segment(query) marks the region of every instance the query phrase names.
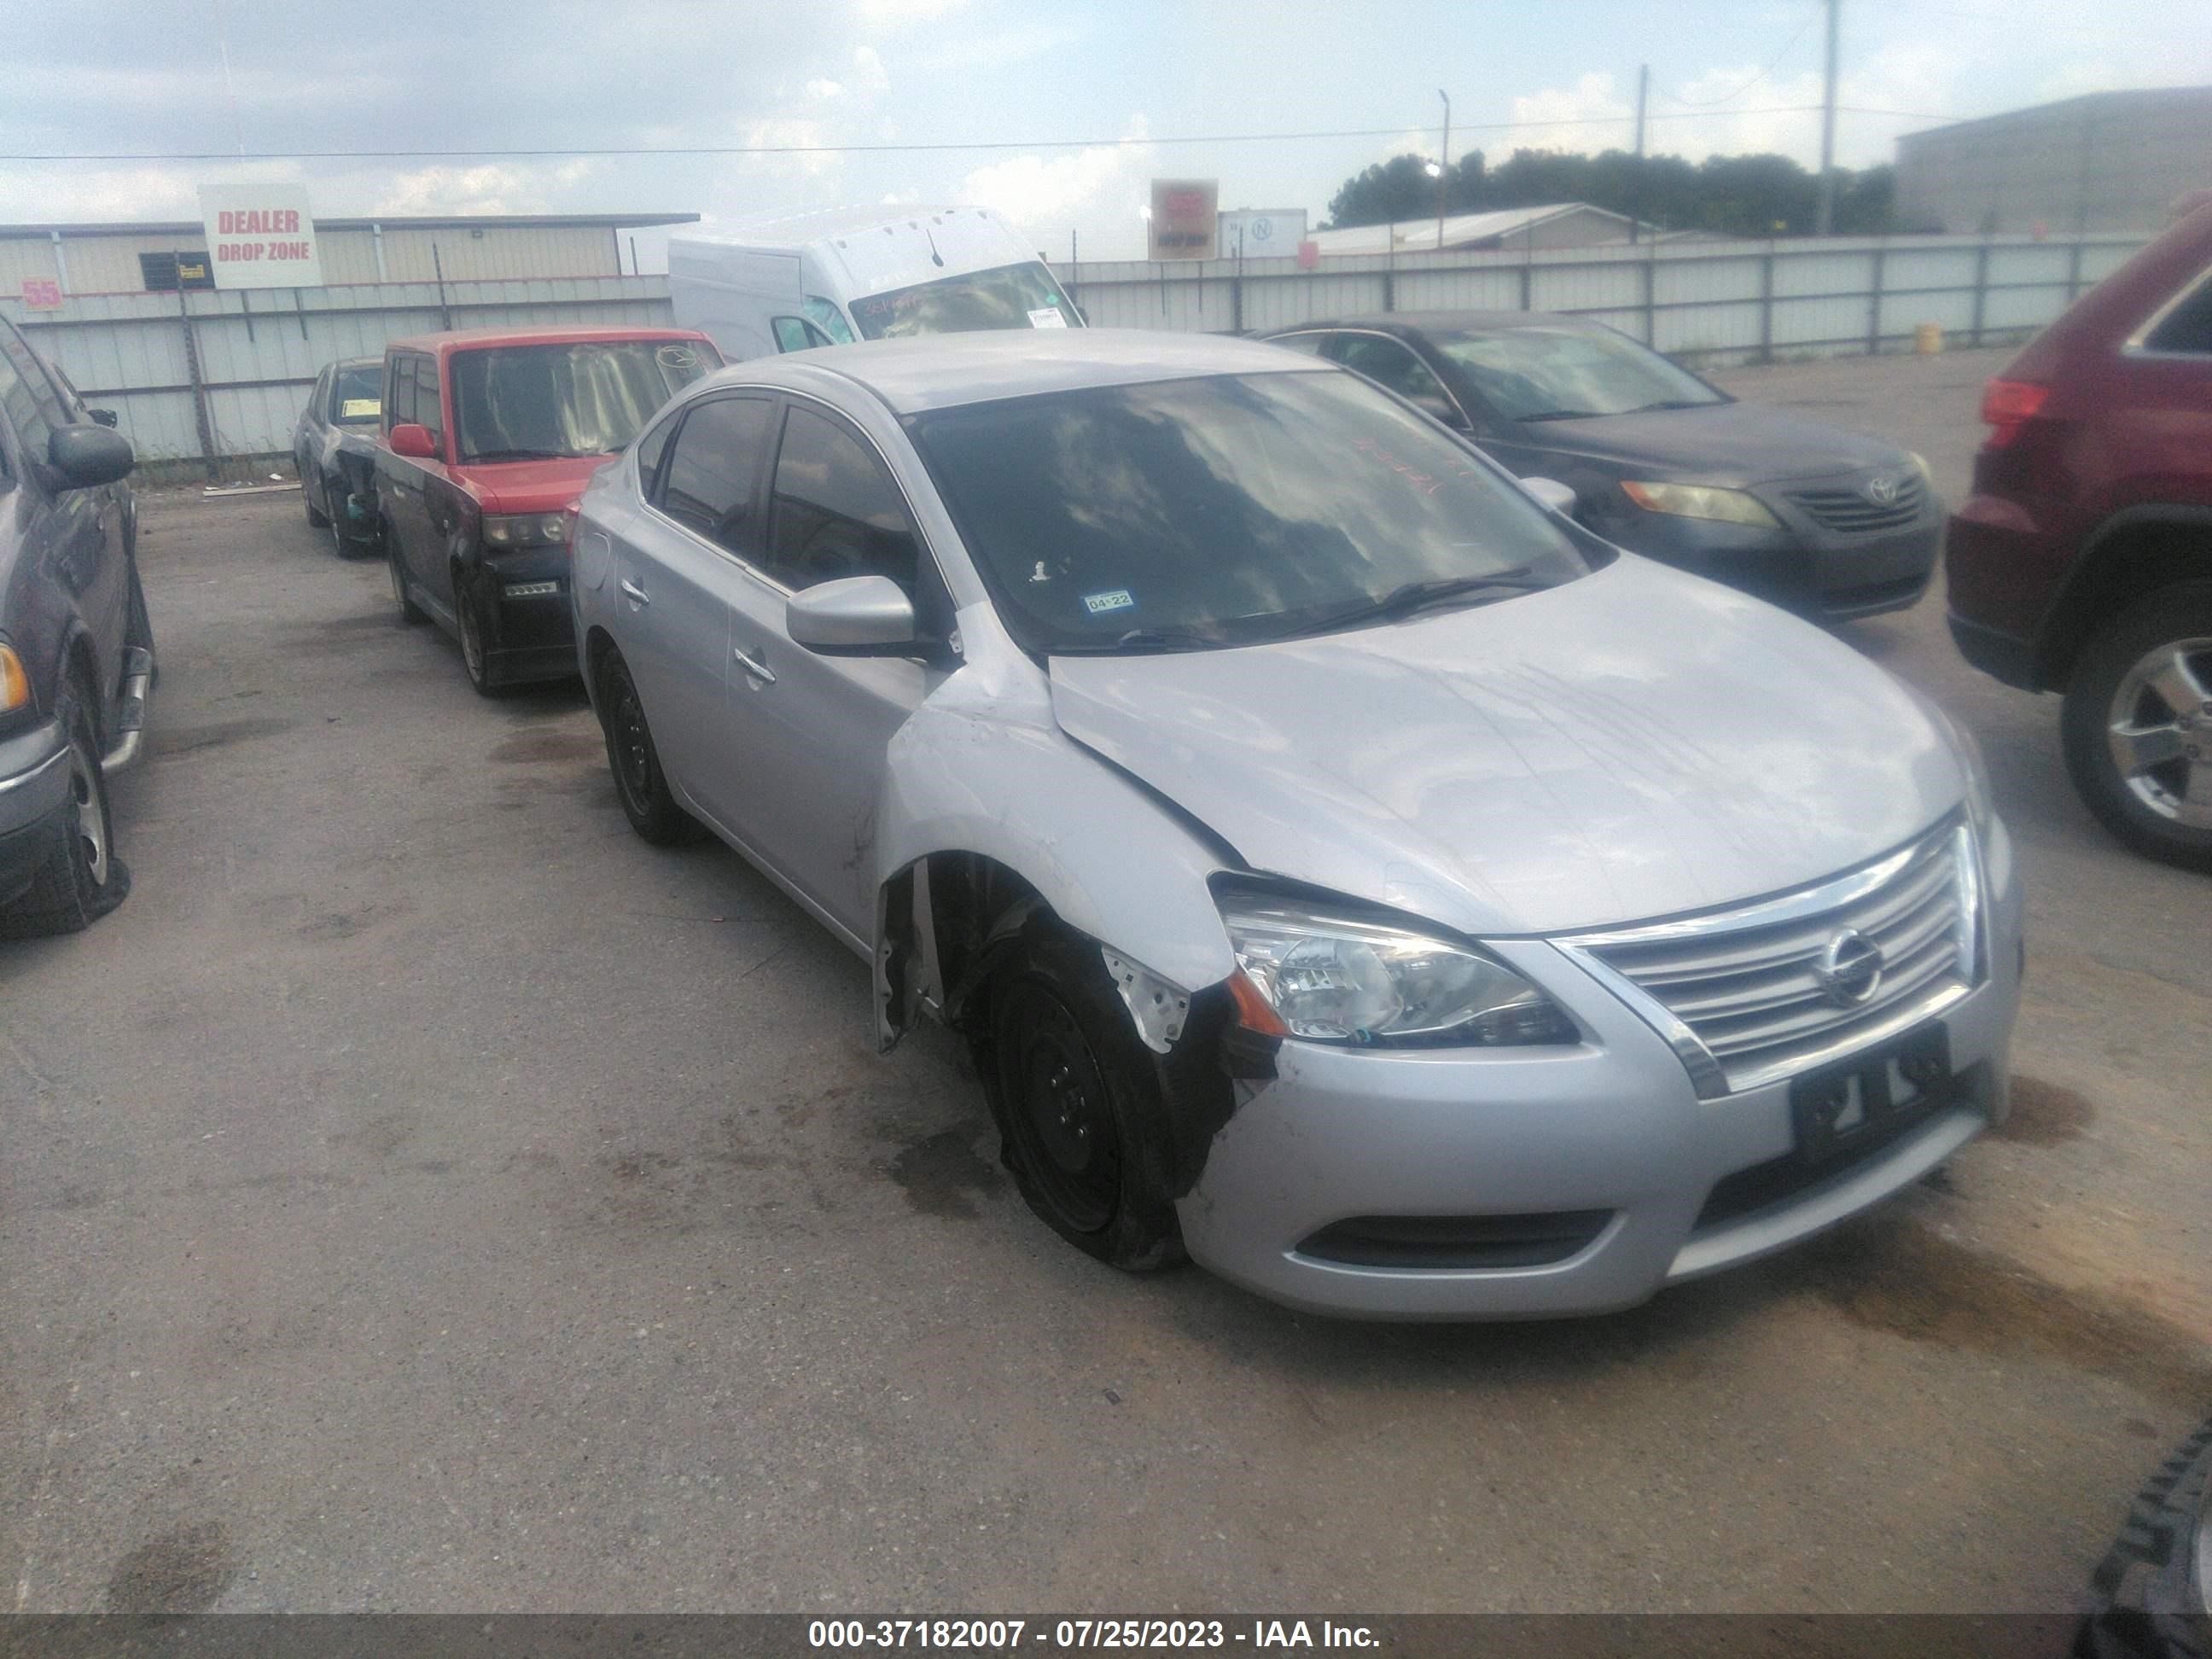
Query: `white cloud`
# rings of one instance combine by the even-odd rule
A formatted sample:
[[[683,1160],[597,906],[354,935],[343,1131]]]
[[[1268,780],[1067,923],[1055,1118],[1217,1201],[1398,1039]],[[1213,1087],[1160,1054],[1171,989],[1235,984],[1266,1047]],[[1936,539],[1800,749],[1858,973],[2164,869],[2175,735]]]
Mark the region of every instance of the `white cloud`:
[[[825,77],[817,77],[805,82],[804,89],[809,97],[817,100],[829,100],[841,96],[844,89],[841,83]]]
[[[370,211],[399,216],[464,214],[531,213],[550,210],[562,191],[570,190],[604,171],[604,164],[579,158],[556,164],[492,164],[466,167],[432,166],[401,174],[389,183]]]
[[[863,25],[879,29],[899,29],[916,24],[937,21],[964,8],[969,0],[860,0],[859,9]]]
[[[1580,76],[1571,88],[1549,88],[1512,100],[1511,120],[1531,125],[1528,131],[1508,132],[1505,142],[1494,147],[1504,151],[1517,147],[1595,152],[1609,147],[1632,148],[1633,107],[1617,93],[1613,74],[1592,71]]]
[[[1027,153],[990,162],[970,171],[962,180],[955,198],[958,204],[993,207],[1041,245],[1056,248],[1072,228],[1083,236],[1086,258],[1133,258],[1141,256],[1143,240],[1138,207],[1147,199],[1146,182],[1156,169],[1157,148],[1149,143],[1092,146],[1053,155]],[[1146,138],[1149,127],[1141,114],[1130,123],[1127,137]]]

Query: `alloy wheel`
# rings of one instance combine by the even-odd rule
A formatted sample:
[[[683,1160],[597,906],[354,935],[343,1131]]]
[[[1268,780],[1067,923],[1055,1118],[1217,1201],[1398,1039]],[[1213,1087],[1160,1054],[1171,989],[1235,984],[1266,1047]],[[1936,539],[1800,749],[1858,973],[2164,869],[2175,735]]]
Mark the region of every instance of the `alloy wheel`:
[[[2191,637],[2162,644],[2144,653],[2120,679],[2107,714],[2107,744],[2120,781],[2142,805],[2166,821],[2196,829],[2212,829],[2212,637]]]

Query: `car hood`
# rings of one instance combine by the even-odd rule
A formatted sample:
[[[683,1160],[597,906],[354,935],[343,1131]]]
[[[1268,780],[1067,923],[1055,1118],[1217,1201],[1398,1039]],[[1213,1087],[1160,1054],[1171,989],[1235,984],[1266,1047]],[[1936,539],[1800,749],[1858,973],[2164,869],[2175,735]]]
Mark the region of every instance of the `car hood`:
[[[1755,404],[1730,403],[1690,409],[1523,424],[1523,441],[1538,449],[1559,452],[1622,466],[1648,469],[1665,478],[1740,485],[1910,465],[1905,451],[1882,441]]]
[[[558,511],[580,495],[594,474],[613,456],[594,456],[580,458],[465,465],[453,468],[453,476],[466,483],[488,513],[521,514]]]
[[[1960,802],[1966,779],[1947,732],[1899,683],[1826,634],[1726,588],[1630,556],[1568,586],[1487,605],[1308,640],[1219,651],[1139,657],[1054,657],[1049,663],[1054,714],[1063,731],[1157,790],[1225,840],[1250,867],[1413,912],[1470,934],[1559,933],[1662,916],[1784,890],[1823,878],[1899,845]]]

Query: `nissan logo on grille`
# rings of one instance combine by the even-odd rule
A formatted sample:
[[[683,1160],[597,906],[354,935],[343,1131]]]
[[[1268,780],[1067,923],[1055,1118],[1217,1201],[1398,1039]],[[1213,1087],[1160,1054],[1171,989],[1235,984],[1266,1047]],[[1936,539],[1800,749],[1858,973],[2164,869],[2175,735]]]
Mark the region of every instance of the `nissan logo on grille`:
[[[1903,481],[1896,477],[1881,477],[1869,481],[1863,488],[1862,492],[1868,501],[1877,506],[1892,506],[1898,499]]]
[[[1872,997],[1879,983],[1885,961],[1880,947],[1856,929],[1844,927],[1832,935],[1814,966],[1814,975],[1826,999],[1836,1007],[1863,1006]]]

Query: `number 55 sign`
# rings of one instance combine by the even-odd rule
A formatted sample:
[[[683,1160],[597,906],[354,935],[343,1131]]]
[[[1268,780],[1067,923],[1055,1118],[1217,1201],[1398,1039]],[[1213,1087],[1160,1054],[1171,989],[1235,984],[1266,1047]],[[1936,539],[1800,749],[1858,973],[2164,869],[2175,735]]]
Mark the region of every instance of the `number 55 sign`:
[[[21,285],[21,301],[27,309],[56,309],[64,307],[64,297],[58,282],[51,278],[25,278]]]

